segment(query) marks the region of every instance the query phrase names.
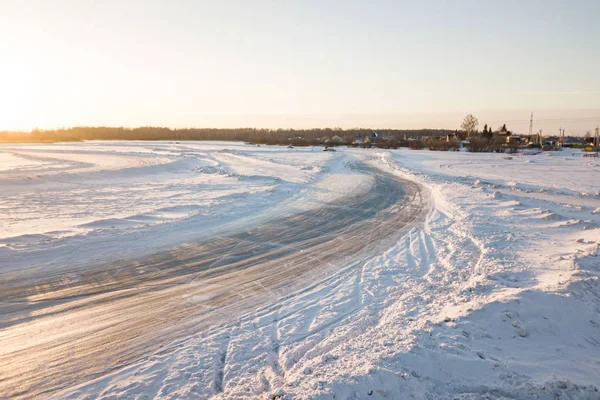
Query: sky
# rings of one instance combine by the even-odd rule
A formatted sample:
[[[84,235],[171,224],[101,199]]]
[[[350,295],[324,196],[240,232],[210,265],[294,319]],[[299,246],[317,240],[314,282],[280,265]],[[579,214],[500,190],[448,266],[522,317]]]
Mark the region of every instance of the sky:
[[[312,127],[435,128],[457,129],[467,112],[496,128],[506,121],[508,127],[527,133],[531,111],[534,115],[534,130],[556,131],[560,126],[577,135],[594,129],[600,122],[600,1],[509,0],[499,1],[403,1],[303,0],[291,1],[183,1],[0,0],[0,129],[46,129],[84,125],[124,126],[308,128]]]

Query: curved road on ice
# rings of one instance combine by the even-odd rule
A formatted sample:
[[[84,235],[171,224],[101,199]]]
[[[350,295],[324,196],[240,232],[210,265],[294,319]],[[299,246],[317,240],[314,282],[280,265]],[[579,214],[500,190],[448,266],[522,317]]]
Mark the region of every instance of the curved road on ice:
[[[125,261],[77,271],[77,279],[64,278],[25,286],[17,281],[0,282],[0,398],[45,396],[106,374],[150,355],[176,339],[207,331],[216,325],[236,321],[242,315],[321,280],[341,269],[351,267],[381,252],[424,217],[426,205],[418,185],[363,164],[348,166],[373,176],[373,185],[369,191],[345,197],[334,203],[327,203],[316,209],[286,216],[280,215],[248,231],[234,233],[137,260]]]

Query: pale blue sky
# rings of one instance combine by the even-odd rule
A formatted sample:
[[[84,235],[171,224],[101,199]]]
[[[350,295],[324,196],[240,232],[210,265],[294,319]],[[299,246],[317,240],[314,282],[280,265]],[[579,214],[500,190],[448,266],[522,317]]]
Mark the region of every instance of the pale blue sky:
[[[578,133],[594,128],[600,121],[600,1],[150,1],[25,1],[1,0],[0,11],[0,129],[25,129],[80,125],[117,125],[310,127],[315,126],[432,127],[457,128],[464,113],[471,112],[493,125],[512,120],[517,128],[525,127],[531,111],[540,116],[536,128],[554,130],[559,125]]]

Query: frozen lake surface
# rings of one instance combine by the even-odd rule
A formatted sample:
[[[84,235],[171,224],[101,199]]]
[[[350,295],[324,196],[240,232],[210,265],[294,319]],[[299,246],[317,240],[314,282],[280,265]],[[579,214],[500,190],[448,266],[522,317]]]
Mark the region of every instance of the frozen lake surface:
[[[600,163],[571,150],[531,156],[399,150],[338,149],[334,154],[318,148],[257,147],[238,143],[190,142],[88,142],[45,145],[0,145],[0,397],[111,398],[400,398],[599,398],[600,321],[599,254],[600,238]]]

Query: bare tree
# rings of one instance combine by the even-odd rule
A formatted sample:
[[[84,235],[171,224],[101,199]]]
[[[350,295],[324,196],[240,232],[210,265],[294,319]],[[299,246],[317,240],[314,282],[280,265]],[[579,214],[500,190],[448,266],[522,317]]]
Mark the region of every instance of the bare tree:
[[[472,114],[468,114],[464,119],[461,125],[461,130],[465,132],[466,132],[468,137],[472,137],[470,136],[478,131],[477,130],[479,123],[476,117],[475,118]]]

